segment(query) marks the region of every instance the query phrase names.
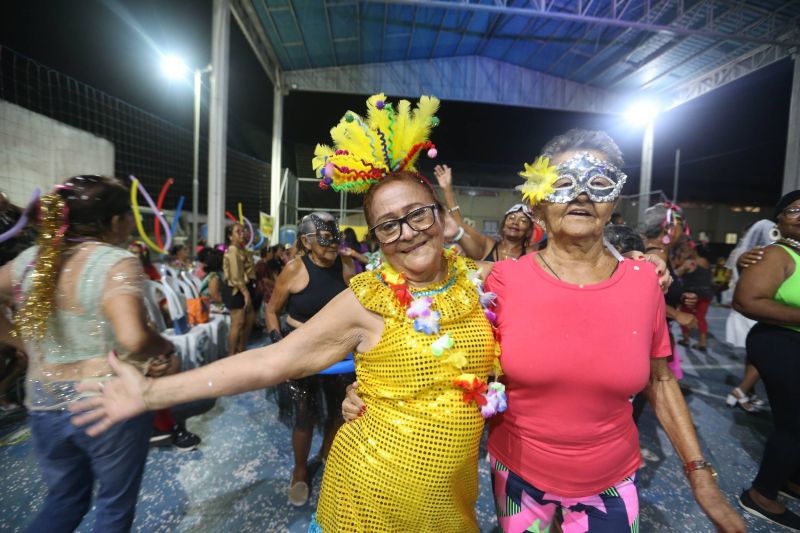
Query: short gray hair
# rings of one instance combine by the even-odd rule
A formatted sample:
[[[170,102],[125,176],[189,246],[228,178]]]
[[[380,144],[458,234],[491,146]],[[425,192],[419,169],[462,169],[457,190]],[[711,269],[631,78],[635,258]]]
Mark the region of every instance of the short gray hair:
[[[607,161],[621,169],[624,165],[624,161],[622,153],[620,149],[613,139],[604,131],[579,129],[575,128],[555,137],[546,143],[542,150],[542,155],[552,159],[555,155],[569,151],[577,150],[596,151],[602,153]]]
[[[668,208],[663,203],[659,203],[650,207],[645,210],[644,220],[641,228],[646,238],[653,238],[658,237],[664,228],[667,217]]]
[[[323,222],[336,222],[335,218],[330,212],[316,211],[303,217],[298,226],[298,234],[303,235],[317,232],[316,231],[316,227],[311,217],[316,217]]]

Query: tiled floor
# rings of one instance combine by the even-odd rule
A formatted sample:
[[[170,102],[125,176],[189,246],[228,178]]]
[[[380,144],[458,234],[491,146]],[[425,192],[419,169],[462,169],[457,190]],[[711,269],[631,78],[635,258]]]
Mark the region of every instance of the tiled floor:
[[[212,411],[188,421],[189,428],[204,438],[200,450],[185,453],[167,449],[153,449],[149,456],[134,525],[134,531],[226,532],[305,531],[318,494],[321,471],[315,475],[312,504],[298,509],[287,505],[285,493],[292,463],[289,430],[277,421],[276,408],[260,391],[220,400]],[[755,416],[725,407],[724,397],[742,373],[743,354],[712,339],[710,351],[706,354],[695,351],[683,352],[686,398],[694,418],[705,454],[718,468],[722,487],[732,501],[754,476],[766,436],[771,426],[768,414]],[[704,532],[712,530],[692,498],[676,457],[664,433],[659,429],[651,410],[647,407],[640,424],[642,445],[657,454],[660,459],[646,464],[639,474],[642,506],[642,531],[673,532]],[[19,443],[0,446],[0,531],[21,531],[41,504],[45,490],[31,450],[30,439]],[[496,525],[486,462],[481,461],[481,491],[477,510],[482,531],[493,531]],[[718,336],[723,332],[727,310],[712,307],[710,314],[712,333]],[[747,518],[751,533],[766,533],[776,529],[761,521]],[[79,531],[90,531],[93,517],[90,512]],[[800,507],[795,503],[789,506],[799,512]],[[24,431],[24,425],[12,429]],[[315,451],[320,446],[316,436]]]

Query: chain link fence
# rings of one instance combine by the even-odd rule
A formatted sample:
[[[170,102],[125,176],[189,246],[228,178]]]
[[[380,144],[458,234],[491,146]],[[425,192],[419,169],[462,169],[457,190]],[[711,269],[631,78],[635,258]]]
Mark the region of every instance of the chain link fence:
[[[151,195],[156,195],[168,178],[174,178],[174,183],[166,197],[165,206],[175,206],[180,196],[185,196],[185,213],[191,213],[192,194],[193,133],[40,63],[7,47],[0,46],[0,99],[105,139],[113,143],[115,151],[114,175],[127,180],[128,175],[135,175],[147,188]],[[233,212],[240,201],[246,216],[254,221],[258,221],[258,210],[269,212],[269,186],[270,164],[229,148],[227,152],[226,175],[226,207]],[[207,211],[208,155],[208,142],[201,135],[199,165],[199,205],[201,214]]]

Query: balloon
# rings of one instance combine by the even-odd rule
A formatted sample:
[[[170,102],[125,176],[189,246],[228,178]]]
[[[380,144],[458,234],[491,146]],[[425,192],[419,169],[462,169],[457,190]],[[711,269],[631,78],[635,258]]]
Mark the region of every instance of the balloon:
[[[243,214],[242,203],[240,202],[239,201],[238,205],[239,223],[243,225],[244,225],[244,218]]]
[[[254,245],[253,249],[259,249],[262,245],[264,243],[265,239],[264,235],[261,233],[260,229],[255,230],[257,231],[260,237],[260,238],[259,242],[255,245]]]
[[[13,238],[20,233],[27,223],[28,221],[28,214],[33,208],[41,193],[40,187],[36,187],[30,201],[17,222],[8,230],[0,235],[0,243],[2,243]]]
[[[180,196],[178,203],[172,223],[170,230],[171,234],[175,236],[181,213],[185,200],[185,196]]]
[[[170,187],[174,182],[173,178],[169,178],[162,187],[158,198],[157,205],[157,209],[159,213],[161,213],[164,200],[167,192]],[[154,221],[154,232],[156,240],[159,246],[164,246],[161,237],[160,227],[157,217]],[[174,229],[173,232],[174,235]]]
[[[250,237],[248,244],[247,243],[246,248],[251,249],[252,249],[252,245],[254,237],[253,227],[250,221],[245,216],[244,219],[249,229]]]
[[[353,357],[352,353],[348,353],[346,357],[342,361],[338,362],[331,366],[319,372],[319,374],[325,375],[336,374],[351,373],[355,371]]]
[[[235,223],[238,223],[238,220],[228,211],[225,212],[227,218],[228,218]]]
[[[136,177],[131,175],[129,178],[132,182],[131,193],[131,202],[135,221],[141,237],[149,247],[159,254],[163,254],[167,253],[165,249],[160,247],[151,241],[145,232],[138,203],[138,197],[137,192],[141,183]],[[159,212],[156,206],[142,185],[141,190],[146,200],[155,213],[157,218],[162,224],[167,234],[166,248],[170,247],[172,236],[169,227],[163,217]]]

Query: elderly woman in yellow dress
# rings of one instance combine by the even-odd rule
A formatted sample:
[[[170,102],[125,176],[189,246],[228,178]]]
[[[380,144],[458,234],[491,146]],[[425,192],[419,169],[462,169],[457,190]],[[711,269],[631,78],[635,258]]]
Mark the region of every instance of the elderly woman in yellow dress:
[[[478,532],[474,507],[478,492],[478,449],[485,417],[503,408],[502,389],[486,382],[497,356],[493,330],[483,306],[489,302],[480,292],[472,261],[444,252],[444,211],[429,183],[422,181],[412,166],[421,151],[436,155],[426,136],[436,121],[437,99],[423,97],[412,114],[409,102],[401,101],[396,110],[380,94],[369,99],[367,120],[349,111],[332,133],[337,150],[319,147],[317,163],[325,186],[352,191],[369,189],[364,202],[365,216],[385,258],[381,268],[352,277],[351,285],[299,328],[277,343],[236,355],[184,374],[155,381],[146,379],[126,365],[111,360],[122,378],[102,388],[87,384],[84,388],[105,394],[85,400],[83,407],[95,410],[76,417],[76,423],[95,422],[88,432],[96,435],[119,421],[142,412],[195,399],[236,394],[315,374],[353,352],[360,390],[370,416],[340,429],[329,452],[313,531]]]

